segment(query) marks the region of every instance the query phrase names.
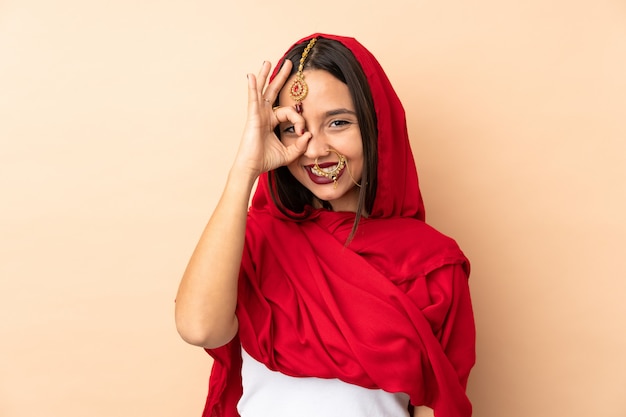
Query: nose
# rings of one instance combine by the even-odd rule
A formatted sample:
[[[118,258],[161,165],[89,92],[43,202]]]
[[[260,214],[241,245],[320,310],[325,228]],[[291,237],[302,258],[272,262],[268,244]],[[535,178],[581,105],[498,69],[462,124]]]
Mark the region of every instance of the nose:
[[[324,134],[320,132],[316,132],[310,131],[312,136],[307,145],[307,148],[303,155],[312,160],[328,155],[330,147]]]

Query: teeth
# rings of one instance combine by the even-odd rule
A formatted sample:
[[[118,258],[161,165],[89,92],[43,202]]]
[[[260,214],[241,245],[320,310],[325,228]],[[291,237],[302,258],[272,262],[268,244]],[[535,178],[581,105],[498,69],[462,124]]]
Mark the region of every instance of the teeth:
[[[336,174],[339,169],[336,164],[332,166],[324,168],[320,168],[316,167],[311,168],[311,172],[312,172],[319,177],[325,177],[329,178],[330,174]]]
[[[312,168],[312,172],[317,175],[320,176],[324,176],[324,174],[328,174],[333,173],[337,170],[337,165],[334,165],[334,166],[322,168],[314,167]]]
[[[340,155],[339,163],[328,166],[321,167],[316,163],[311,169],[311,171],[314,175],[331,179],[336,183],[337,175],[344,169],[346,162],[345,157]]]

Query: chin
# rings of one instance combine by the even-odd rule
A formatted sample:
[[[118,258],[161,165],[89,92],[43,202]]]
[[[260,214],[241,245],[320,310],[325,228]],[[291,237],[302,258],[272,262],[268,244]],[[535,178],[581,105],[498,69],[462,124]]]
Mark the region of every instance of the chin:
[[[321,200],[328,202],[332,206],[334,211],[351,211],[355,212],[358,200],[358,194],[354,194],[353,199],[348,195],[354,190],[350,189],[346,190],[340,190],[339,188],[336,190],[332,190],[332,192],[320,193],[313,193],[315,197]]]
[[[341,198],[344,194],[345,193],[337,192],[338,190],[333,189],[331,192],[316,192],[312,190],[311,190],[316,197],[321,200],[327,201],[332,204],[332,202],[336,200]],[[332,184],[328,187],[332,188]]]

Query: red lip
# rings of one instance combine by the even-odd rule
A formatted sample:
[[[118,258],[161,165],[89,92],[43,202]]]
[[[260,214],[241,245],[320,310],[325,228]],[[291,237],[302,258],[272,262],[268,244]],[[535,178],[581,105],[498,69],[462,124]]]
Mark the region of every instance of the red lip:
[[[337,163],[333,162],[328,162],[324,163],[318,164],[318,167],[322,168],[326,168],[337,165]],[[310,165],[311,168],[315,166],[316,165]]]
[[[316,165],[308,165],[304,167],[312,182],[316,183],[321,185],[334,183],[336,181],[340,179],[343,174],[345,170],[345,168],[338,172],[335,181],[329,178],[322,176],[315,175],[312,170]],[[336,162],[328,162],[324,163],[317,164],[319,168],[326,168],[338,165]]]

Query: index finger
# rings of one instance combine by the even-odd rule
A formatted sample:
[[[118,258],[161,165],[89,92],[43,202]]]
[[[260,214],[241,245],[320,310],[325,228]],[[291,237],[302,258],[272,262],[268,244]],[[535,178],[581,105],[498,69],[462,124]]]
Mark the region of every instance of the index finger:
[[[297,112],[293,106],[284,107],[280,106],[274,108],[274,114],[279,123],[288,123],[292,125],[294,129],[294,133],[299,136],[303,135],[306,130],[306,122],[302,115]]]

